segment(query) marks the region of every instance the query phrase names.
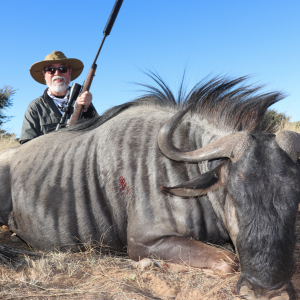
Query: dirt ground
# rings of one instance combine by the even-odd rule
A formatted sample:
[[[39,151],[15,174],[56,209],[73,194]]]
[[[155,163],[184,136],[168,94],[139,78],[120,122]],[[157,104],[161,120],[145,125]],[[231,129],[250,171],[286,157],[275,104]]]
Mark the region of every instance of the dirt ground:
[[[88,300],[97,299],[105,300],[122,299],[134,299],[138,300],[149,299],[174,299],[178,300],[211,299],[234,299],[234,288],[239,276],[239,273],[222,278],[205,274],[197,269],[181,266],[164,265],[160,268],[154,265],[143,271],[130,268],[131,261],[126,255],[113,253],[88,247],[86,252],[73,253],[69,252],[54,252],[46,254],[43,258],[35,259],[25,258],[24,265],[13,270],[5,266],[0,266],[0,299],[84,299]],[[296,226],[297,244],[295,248],[295,255],[296,269],[292,280],[300,298],[300,213]],[[0,242],[21,249],[29,249],[27,245],[15,237],[15,243],[11,239],[11,233],[6,226],[1,226],[0,231]]]

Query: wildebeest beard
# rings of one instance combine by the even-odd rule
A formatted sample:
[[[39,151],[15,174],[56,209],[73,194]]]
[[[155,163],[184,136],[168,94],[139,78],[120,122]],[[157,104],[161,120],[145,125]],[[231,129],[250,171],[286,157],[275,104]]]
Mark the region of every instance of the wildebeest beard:
[[[236,247],[239,257],[242,273],[237,286],[238,290],[245,283],[254,289],[278,289],[287,284],[294,270],[293,253],[295,242],[294,228],[296,220],[295,210],[297,211],[300,189],[299,185],[300,179],[300,168],[292,162],[290,158],[285,155],[283,150],[276,145],[274,134],[255,134],[254,138],[257,145],[246,152],[244,159],[231,166],[228,182],[228,194],[234,199],[239,231],[236,241]],[[261,163],[268,161],[268,165]]]

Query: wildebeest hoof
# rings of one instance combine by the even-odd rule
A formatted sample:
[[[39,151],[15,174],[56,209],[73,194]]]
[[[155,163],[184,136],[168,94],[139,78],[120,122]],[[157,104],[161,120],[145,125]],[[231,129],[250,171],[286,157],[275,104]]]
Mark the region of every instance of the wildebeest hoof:
[[[145,269],[149,267],[152,267],[154,265],[153,260],[152,260],[149,258],[145,258],[137,262],[132,263],[131,266],[134,269],[138,269],[143,271]]]
[[[232,265],[233,264],[229,264],[226,262],[221,262],[223,263],[219,263],[217,267],[212,270],[217,274],[222,276],[223,277],[229,276],[230,275],[236,272],[236,266]]]
[[[135,262],[131,264],[131,268],[136,269],[142,270],[142,271],[148,268],[155,266],[159,268],[163,268],[161,267],[165,264],[164,263],[160,263],[149,258],[145,258],[139,261],[140,262]]]
[[[292,300],[292,297],[291,299],[286,291],[282,292],[274,297],[270,296],[272,295],[260,296],[256,297],[254,291],[246,286],[242,286],[240,290],[240,295],[235,298],[235,300],[241,299],[254,300]]]
[[[211,270],[213,271],[215,275],[220,275],[223,277],[225,277],[234,273],[237,271],[238,266],[235,261],[233,256],[233,258],[232,260],[228,258],[227,261],[226,261],[222,259],[213,263],[211,266]]]

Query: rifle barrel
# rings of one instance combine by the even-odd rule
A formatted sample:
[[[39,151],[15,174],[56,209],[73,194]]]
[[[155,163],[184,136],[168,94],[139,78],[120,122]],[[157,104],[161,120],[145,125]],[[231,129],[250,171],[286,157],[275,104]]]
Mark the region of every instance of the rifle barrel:
[[[111,30],[113,26],[119,11],[121,6],[123,2],[123,0],[118,0],[116,1],[110,16],[108,20],[104,30],[103,33],[106,37],[107,36],[109,35]]]
[[[120,9],[123,2],[123,0],[116,0],[116,1],[111,13],[104,29],[103,34],[104,35],[99,48],[95,57],[93,64],[95,64],[97,60],[103,45],[106,37],[109,35],[111,30],[113,26]]]

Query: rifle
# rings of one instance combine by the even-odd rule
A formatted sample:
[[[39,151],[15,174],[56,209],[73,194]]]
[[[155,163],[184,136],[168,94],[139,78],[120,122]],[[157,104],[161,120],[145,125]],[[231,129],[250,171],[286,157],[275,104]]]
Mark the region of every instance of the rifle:
[[[110,33],[122,4],[123,0],[116,0],[115,4],[110,15],[103,32],[103,38],[94,60],[81,90],[81,85],[74,83],[72,85],[70,91],[69,99],[65,108],[61,109],[64,113],[60,121],[57,125],[56,130],[60,128],[65,124],[67,119],[70,119],[66,122],[71,126],[77,122],[76,121],[80,119],[82,115],[83,107],[82,105],[76,105],[76,101],[79,96],[86,91],[89,91],[96,71],[97,66],[96,62],[97,60],[103,45],[106,38]],[[71,108],[74,107],[73,113],[71,116]]]

